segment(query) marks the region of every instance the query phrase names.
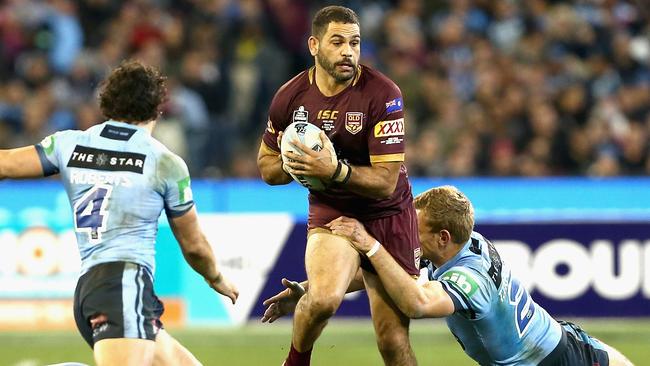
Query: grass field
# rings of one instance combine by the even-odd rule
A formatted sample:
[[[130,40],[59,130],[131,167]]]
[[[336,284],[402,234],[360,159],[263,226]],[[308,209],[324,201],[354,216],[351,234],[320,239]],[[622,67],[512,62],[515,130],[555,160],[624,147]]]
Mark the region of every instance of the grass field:
[[[239,366],[280,365],[287,352],[291,331],[290,324],[286,322],[268,325],[251,325],[236,329],[207,328],[203,329],[170,329],[170,333],[183,343],[206,365],[235,365]],[[25,331],[0,333],[0,366],[38,366],[69,361],[83,362],[92,365],[92,353],[76,332],[33,332]],[[382,364],[375,346],[372,326],[369,321],[336,321],[329,324],[314,351],[312,365],[317,366],[366,366]],[[650,365],[650,320],[610,320],[606,321],[576,320],[587,331],[622,351],[638,366]],[[413,323],[411,337],[413,346],[420,365],[464,366],[474,364],[464,353],[441,321],[420,320]]]

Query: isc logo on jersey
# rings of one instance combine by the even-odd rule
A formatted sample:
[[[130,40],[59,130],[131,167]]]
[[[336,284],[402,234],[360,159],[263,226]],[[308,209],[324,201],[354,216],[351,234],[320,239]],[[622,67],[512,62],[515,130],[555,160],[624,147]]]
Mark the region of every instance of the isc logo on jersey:
[[[400,119],[392,120],[382,121],[376,124],[374,128],[374,137],[378,138],[382,137],[397,136],[404,136],[404,118],[398,118]]]

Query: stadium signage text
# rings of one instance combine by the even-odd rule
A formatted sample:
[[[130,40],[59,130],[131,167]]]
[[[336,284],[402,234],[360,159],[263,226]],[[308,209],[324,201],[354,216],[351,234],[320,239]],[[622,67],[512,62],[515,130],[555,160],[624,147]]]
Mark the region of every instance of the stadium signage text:
[[[546,242],[533,251],[528,244],[520,241],[493,241],[503,258],[526,285],[529,291],[536,290],[548,298],[556,300],[570,300],[578,298],[591,288],[599,296],[608,300],[623,300],[631,298],[641,292],[644,298],[650,299],[650,240],[624,240],[617,244],[610,240],[593,240],[588,247],[574,240],[558,238]]]

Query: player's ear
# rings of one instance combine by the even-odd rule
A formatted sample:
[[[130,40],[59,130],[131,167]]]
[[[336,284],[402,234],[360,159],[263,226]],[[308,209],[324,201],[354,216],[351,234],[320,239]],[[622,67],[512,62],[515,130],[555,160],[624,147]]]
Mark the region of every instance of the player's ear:
[[[312,56],[316,56],[318,54],[319,44],[319,39],[314,36],[310,36],[308,40],[308,45],[310,53]]]
[[[439,234],[441,242],[445,244],[446,245],[450,243],[451,243],[451,235],[449,231],[445,229],[441,230],[440,230]]]

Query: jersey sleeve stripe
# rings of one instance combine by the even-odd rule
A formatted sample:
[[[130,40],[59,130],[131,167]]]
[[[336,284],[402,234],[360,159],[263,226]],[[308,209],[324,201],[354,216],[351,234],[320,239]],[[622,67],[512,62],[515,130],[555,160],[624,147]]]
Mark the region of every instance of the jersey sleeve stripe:
[[[193,207],[194,207],[194,201],[189,201],[179,209],[174,209],[167,207],[165,207],[165,212],[168,218],[176,218],[182,216],[186,213]]]
[[[448,294],[452,301],[454,305],[454,311],[457,311],[462,310],[465,308],[458,295],[453,292],[449,290],[448,286],[445,282],[441,282],[443,289]]]
[[[279,155],[280,153],[280,152],[271,147],[263,141],[260,143],[262,144],[261,147],[265,153],[274,153]]]
[[[41,164],[43,171],[45,177],[50,176],[59,173],[59,169],[47,158],[44,148],[40,144],[36,144],[35,147]]]
[[[456,301],[458,301],[458,305],[461,305],[455,309],[458,310],[465,310],[469,312],[471,318],[475,318],[475,312],[472,307],[468,299],[463,292],[457,289],[452,283],[445,281],[441,281],[442,286],[444,290],[448,293],[456,307]]]
[[[470,302],[468,297],[467,296],[463,291],[459,289],[455,283],[451,282],[443,281],[447,285],[449,289],[458,295],[463,301],[466,305],[466,308],[471,308]]]
[[[462,308],[465,309],[469,308],[469,303],[466,297],[462,294],[455,288],[446,281],[441,281],[444,290],[455,298],[460,302]]]
[[[405,159],[405,154],[403,153],[396,153],[396,154],[374,155],[370,155],[370,161],[371,163],[392,162],[403,162]]]

